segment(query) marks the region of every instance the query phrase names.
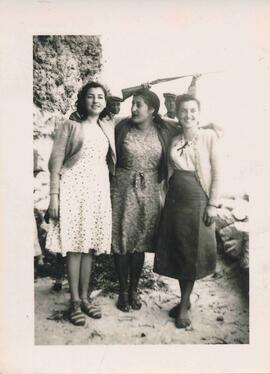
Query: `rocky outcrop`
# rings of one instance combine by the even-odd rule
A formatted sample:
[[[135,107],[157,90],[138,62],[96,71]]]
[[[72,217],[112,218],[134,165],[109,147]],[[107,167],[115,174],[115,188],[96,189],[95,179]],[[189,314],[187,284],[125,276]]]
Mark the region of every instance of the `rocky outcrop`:
[[[86,81],[94,78],[100,73],[101,67],[102,47],[98,36],[34,36],[33,41],[33,96],[34,104],[43,111],[54,113],[56,112],[64,114],[69,110],[74,103],[74,99],[81,85]]]
[[[230,198],[225,198],[221,200],[222,205],[220,209],[218,209],[218,216],[216,224],[216,229],[222,242],[222,248],[225,255],[238,261],[242,269],[247,270],[249,269],[249,216],[248,212],[249,204],[246,198],[239,198],[232,197]]]
[[[68,112],[74,109],[78,91],[85,82],[97,79],[101,71],[102,48],[99,36],[57,36],[59,35],[46,36],[46,35],[33,36],[33,104],[34,142],[41,138],[52,137],[56,126],[66,117]],[[46,159],[46,154],[42,156]]]

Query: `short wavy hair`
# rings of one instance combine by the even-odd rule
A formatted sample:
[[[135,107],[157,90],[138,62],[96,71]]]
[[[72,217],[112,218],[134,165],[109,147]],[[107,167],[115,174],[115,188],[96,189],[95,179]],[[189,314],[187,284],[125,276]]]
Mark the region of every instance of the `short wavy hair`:
[[[189,94],[181,94],[183,95],[178,95],[176,98],[176,105],[175,103],[176,109],[176,114],[178,113],[180,106],[183,102],[194,101],[197,103],[199,111],[201,107],[200,101],[194,96]]]
[[[104,93],[106,104],[108,95],[106,88],[100,83],[92,81],[84,85],[79,91],[77,96],[76,107],[77,111],[82,119],[86,119],[88,114],[86,108],[86,99],[87,93],[90,88],[101,88]],[[106,106],[103,111],[100,113],[99,117],[100,119],[104,118],[107,114]]]

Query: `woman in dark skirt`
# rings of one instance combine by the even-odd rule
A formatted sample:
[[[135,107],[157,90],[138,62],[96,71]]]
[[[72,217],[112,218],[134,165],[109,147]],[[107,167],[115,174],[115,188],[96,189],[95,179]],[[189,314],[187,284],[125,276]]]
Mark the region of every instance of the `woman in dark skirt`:
[[[176,111],[181,131],[173,140],[168,150],[169,168],[169,185],[159,231],[154,266],[154,271],[159,274],[178,279],[181,292],[181,302],[170,311],[170,316],[175,317],[176,328],[184,328],[192,324],[189,317],[190,297],[195,280],[203,278],[215,271],[216,259],[215,220],[218,201],[219,169],[216,133],[212,130],[199,128],[200,103],[195,97],[186,94],[177,97],[176,104]]]

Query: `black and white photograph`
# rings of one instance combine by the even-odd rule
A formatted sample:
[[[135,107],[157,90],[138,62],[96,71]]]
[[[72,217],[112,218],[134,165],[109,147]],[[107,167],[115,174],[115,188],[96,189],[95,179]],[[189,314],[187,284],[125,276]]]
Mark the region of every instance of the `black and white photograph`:
[[[270,68],[269,29],[270,6],[267,1],[175,1],[72,1],[34,0],[18,2],[3,0],[0,74],[3,136],[0,141],[1,191],[1,289],[3,307],[0,311],[1,346],[0,372],[21,374],[86,373],[100,374],[267,373],[270,368],[267,346],[270,337],[269,322],[270,295],[269,290],[269,171]]]
[[[120,37],[59,35],[34,35],[33,40],[34,161],[34,211],[37,234],[35,250],[35,344],[249,344],[249,194],[246,157],[248,139],[241,145],[238,133],[243,132],[245,124],[241,121],[242,111],[237,99],[242,91],[245,77],[225,54],[212,61],[207,72],[203,59],[195,66],[194,57],[158,52],[153,65],[147,56],[156,40],[152,35],[139,43],[139,57],[133,54],[134,42],[128,38],[122,47],[129,56],[122,65],[112,52],[116,45],[120,45]],[[231,94],[225,103],[221,101],[225,91]],[[136,64],[139,70],[132,76]],[[116,78],[116,72],[122,72],[121,77]],[[224,67],[230,63],[230,71]],[[168,41],[164,48],[170,47]]]

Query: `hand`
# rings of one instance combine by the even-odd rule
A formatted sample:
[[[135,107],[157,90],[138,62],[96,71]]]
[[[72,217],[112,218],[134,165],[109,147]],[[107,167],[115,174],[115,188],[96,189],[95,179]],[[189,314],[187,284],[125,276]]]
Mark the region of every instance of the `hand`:
[[[203,220],[206,226],[209,226],[213,224],[217,215],[216,209],[218,208],[211,206],[208,205],[205,210],[203,218]]]
[[[50,200],[49,209],[48,207],[49,216],[51,219],[55,219],[55,220],[59,218],[59,199],[58,194],[53,194],[50,196]]]
[[[143,83],[141,84],[142,88],[150,89],[151,87],[150,83],[146,82],[147,83]]]

